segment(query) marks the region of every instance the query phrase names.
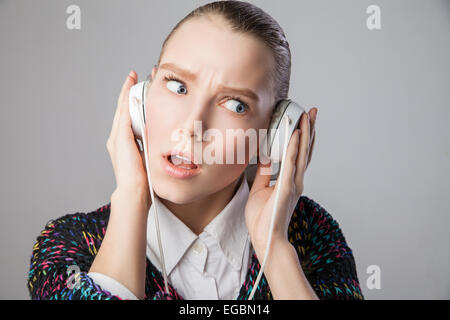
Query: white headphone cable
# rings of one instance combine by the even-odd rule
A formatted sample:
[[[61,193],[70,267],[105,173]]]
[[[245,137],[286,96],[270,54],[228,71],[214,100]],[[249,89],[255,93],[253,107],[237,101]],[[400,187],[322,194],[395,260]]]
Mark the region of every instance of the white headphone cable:
[[[157,206],[152,185],[150,173],[148,160],[147,143],[147,131],[145,130],[145,126],[142,113],[139,111],[141,129],[143,140],[144,149],[145,161],[148,183],[150,190],[152,202],[155,210],[155,222],[158,242],[160,255],[160,258],[166,293],[169,294],[168,284],[164,258],[163,248],[162,248],[160,232],[158,217],[157,210]]]
[[[290,120],[286,114],[285,117],[286,121],[285,130],[285,136],[283,148],[283,153],[280,173],[279,178],[280,180],[276,189],[274,204],[269,231],[269,234],[265,252],[263,262],[259,271],[254,285],[250,295],[249,296],[248,300],[252,300],[263,273],[264,269],[270,249],[274,223],[278,205],[278,201],[281,187],[282,183],[281,179],[282,179],[284,171],[287,146],[289,141],[288,133]]]

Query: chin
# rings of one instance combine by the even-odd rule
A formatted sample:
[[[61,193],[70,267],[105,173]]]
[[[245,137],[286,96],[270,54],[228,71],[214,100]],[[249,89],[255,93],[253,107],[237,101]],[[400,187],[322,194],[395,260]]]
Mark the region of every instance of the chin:
[[[168,201],[175,204],[186,204],[192,202],[193,199],[188,195],[186,194],[179,194],[181,193],[174,194],[173,192],[169,192],[169,193],[161,195],[158,194],[159,197]]]
[[[183,186],[179,185],[176,181],[171,181],[167,179],[156,181],[153,185],[154,191],[156,195],[161,198],[176,204],[186,204],[191,202],[195,200],[202,194],[202,190],[192,185],[187,185]]]

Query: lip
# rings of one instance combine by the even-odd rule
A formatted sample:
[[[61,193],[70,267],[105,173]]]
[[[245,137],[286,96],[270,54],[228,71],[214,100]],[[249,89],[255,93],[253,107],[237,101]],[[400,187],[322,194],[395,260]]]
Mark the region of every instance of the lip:
[[[178,150],[171,150],[163,155],[162,167],[167,174],[175,178],[182,179],[186,179],[191,178],[197,175],[201,172],[201,165],[194,163],[193,157],[190,153]],[[179,155],[188,159],[198,167],[194,169],[186,169],[177,167],[169,161],[169,157],[173,155]]]
[[[186,151],[175,149],[173,149],[163,154],[163,157],[167,157],[175,155],[179,155],[190,160],[190,161],[198,167],[202,167],[200,166],[202,165],[195,163],[194,158],[192,154]]]

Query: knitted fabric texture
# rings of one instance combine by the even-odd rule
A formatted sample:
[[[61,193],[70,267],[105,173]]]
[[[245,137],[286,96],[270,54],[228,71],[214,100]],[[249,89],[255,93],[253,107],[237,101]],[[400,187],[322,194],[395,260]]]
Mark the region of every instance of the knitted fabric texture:
[[[123,300],[115,295],[97,285],[87,274],[100,247],[105,234],[110,214],[110,202],[92,212],[68,214],[48,222],[37,238],[31,254],[27,283],[30,298],[34,300]],[[301,196],[294,210],[288,229],[288,239],[296,250],[304,273],[319,299],[354,300],[364,300],[358,279],[353,255],[338,224],[324,208],[306,196]],[[183,300],[182,296],[168,283],[169,294],[165,293],[162,273],[146,258],[145,300]],[[251,292],[260,268],[260,264],[254,251],[253,252],[245,280],[235,300],[246,300]],[[267,280],[263,274],[254,296],[255,300],[273,299]],[[75,277],[69,278],[68,268],[75,265],[81,270]],[[78,281],[76,286],[69,285],[74,278]]]

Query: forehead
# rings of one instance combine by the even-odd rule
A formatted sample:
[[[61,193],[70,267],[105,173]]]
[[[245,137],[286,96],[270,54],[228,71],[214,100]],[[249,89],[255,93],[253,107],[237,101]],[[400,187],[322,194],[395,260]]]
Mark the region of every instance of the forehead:
[[[217,81],[225,85],[248,87],[256,91],[265,89],[268,83],[268,75],[272,68],[273,58],[270,51],[265,44],[251,35],[233,31],[220,17],[202,17],[190,19],[186,22],[175,32],[167,43],[160,63],[172,62],[197,74],[200,78]]]

